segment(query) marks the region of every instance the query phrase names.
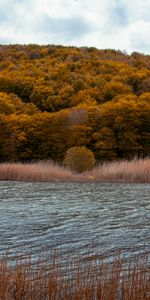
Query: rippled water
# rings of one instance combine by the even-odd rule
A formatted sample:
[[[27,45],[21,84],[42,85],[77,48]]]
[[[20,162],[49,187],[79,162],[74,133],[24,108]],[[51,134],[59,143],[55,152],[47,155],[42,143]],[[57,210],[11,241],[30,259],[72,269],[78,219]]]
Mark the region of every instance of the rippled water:
[[[103,255],[110,254],[119,249],[128,255],[134,251],[150,251],[150,185],[146,184],[111,184],[107,183],[103,184],[89,183],[34,183],[12,182],[0,182],[0,253],[4,252],[9,248],[12,253],[26,252],[27,253],[31,251],[32,244],[32,252],[36,254],[43,249],[49,249],[61,246],[64,252],[69,248],[73,252],[84,251],[97,252]]]

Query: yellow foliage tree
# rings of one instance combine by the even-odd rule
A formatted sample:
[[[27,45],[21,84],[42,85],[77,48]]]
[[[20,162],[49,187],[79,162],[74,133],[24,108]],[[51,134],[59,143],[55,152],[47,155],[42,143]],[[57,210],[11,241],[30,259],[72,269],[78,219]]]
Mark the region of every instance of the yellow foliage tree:
[[[71,169],[73,171],[80,173],[82,172],[91,170],[95,165],[95,160],[93,152],[87,148],[83,146],[81,147],[73,147],[67,150],[64,160],[65,165]]]

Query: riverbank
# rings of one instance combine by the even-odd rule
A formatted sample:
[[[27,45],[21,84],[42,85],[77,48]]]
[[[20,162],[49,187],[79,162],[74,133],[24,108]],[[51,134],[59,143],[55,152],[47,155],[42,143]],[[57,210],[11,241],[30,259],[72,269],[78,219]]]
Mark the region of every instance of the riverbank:
[[[65,167],[51,161],[43,161],[28,163],[16,163],[6,162],[0,164],[0,180],[3,181],[7,180],[12,181],[42,182],[64,181],[73,182],[120,182],[143,183],[150,183],[150,158],[146,158],[144,159],[135,159],[128,161],[126,160],[110,162],[104,162],[95,167],[92,171],[79,174],[75,174],[70,170]]]
[[[65,167],[55,163],[51,161],[42,161],[30,163],[0,163],[0,180],[2,181],[6,180],[13,181],[24,181],[39,182],[54,181],[87,182],[85,181],[94,182],[122,182],[145,183],[150,183],[150,161],[149,157],[144,159],[135,159],[130,161],[122,160],[124,161],[105,162],[99,165],[91,171],[89,172],[78,174],[73,173],[73,172]]]

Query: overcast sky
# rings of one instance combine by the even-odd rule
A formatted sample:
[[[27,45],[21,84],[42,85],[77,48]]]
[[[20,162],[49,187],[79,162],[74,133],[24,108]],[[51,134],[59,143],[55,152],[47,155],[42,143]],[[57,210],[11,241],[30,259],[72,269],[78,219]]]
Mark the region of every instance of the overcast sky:
[[[102,49],[109,48],[125,50],[129,53],[136,51],[148,54],[150,54],[150,0],[0,0],[0,43],[3,44],[17,43],[26,44],[30,43],[47,44],[56,44],[80,46],[93,46]]]

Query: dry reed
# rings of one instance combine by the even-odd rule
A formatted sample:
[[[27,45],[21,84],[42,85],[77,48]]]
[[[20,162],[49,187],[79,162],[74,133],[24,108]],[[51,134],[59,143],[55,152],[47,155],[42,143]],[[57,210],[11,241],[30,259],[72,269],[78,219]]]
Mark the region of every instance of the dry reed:
[[[37,161],[39,162],[29,163],[1,163],[0,166],[0,180],[21,181],[31,181],[35,182],[50,181],[73,181],[82,180],[83,176],[81,175],[77,175],[73,174],[70,170],[52,161]]]
[[[141,259],[125,265],[123,260],[121,257],[105,264],[97,260],[96,259],[94,264],[87,258],[87,263],[83,264],[78,260],[75,262],[67,262],[63,269],[59,264],[55,255],[49,263],[45,260],[40,258],[33,265],[32,262],[31,257],[23,258],[21,257],[16,259],[13,263],[13,267],[10,267],[9,258],[6,256],[1,258],[0,267],[0,300],[80,300],[150,300],[150,268],[146,254],[141,261]],[[67,275],[69,270],[72,275]]]
[[[99,165],[93,170],[92,174],[96,181],[101,182],[121,182],[146,183],[150,183],[150,158],[140,159],[135,158],[135,159],[129,161],[125,160],[120,161],[108,162],[103,162],[105,163]]]
[[[123,182],[146,183],[150,183],[150,158],[146,158],[144,159],[134,159],[130,161],[122,160],[123,161],[105,162],[98,165],[93,171],[87,172],[80,174],[75,174],[70,170],[63,166],[58,164],[51,161],[42,161],[31,163],[0,163],[0,180],[21,181],[44,181],[65,181],[76,182],[74,181],[82,182],[86,181],[97,182]]]

